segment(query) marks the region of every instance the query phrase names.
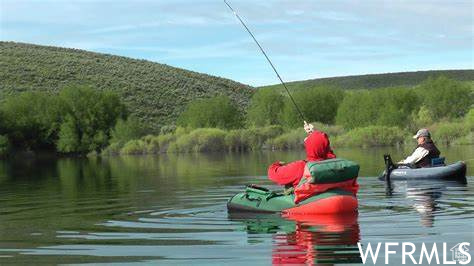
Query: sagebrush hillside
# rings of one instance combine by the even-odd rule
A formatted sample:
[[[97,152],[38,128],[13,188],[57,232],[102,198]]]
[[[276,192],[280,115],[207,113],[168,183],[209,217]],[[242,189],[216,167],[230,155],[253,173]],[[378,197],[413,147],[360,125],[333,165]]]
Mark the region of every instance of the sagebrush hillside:
[[[415,86],[431,77],[435,77],[444,76],[448,78],[460,81],[474,81],[474,70],[433,70],[429,71],[402,72],[396,73],[374,74],[325,78],[289,82],[287,84],[289,88],[293,89],[308,88],[320,86],[328,86],[345,90],[354,89],[372,89],[377,88],[400,87],[398,86],[409,87]],[[283,87],[278,84],[276,85],[264,86],[260,88],[278,88]]]
[[[254,91],[252,87],[227,79],[190,71],[148,61],[91,52],[80,50],[10,42],[0,42],[0,98],[23,91],[47,91],[56,92],[66,87],[78,85],[85,85],[101,90],[112,90],[120,96],[130,111],[142,121],[147,128],[157,130],[165,125],[175,124],[178,117],[191,101],[202,98],[208,98],[218,95],[224,95],[229,96],[239,109],[244,112]],[[425,71],[379,74],[326,78],[298,81],[288,83],[291,89],[309,88],[321,86],[345,89],[363,89],[416,86],[430,77],[444,76],[456,80],[474,82],[474,70],[441,70],[439,71]],[[263,88],[281,88],[281,84],[262,87]]]
[[[211,97],[217,95],[228,95],[240,109],[244,110],[248,103],[253,91],[251,87],[231,80],[190,71],[144,60],[140,60],[79,50],[10,42],[0,42],[0,98],[23,91],[47,91],[56,92],[67,86],[76,85],[86,85],[101,90],[113,90],[122,98],[128,109],[140,119],[149,129],[159,129],[162,125],[174,124],[177,118],[189,102],[196,99]]]

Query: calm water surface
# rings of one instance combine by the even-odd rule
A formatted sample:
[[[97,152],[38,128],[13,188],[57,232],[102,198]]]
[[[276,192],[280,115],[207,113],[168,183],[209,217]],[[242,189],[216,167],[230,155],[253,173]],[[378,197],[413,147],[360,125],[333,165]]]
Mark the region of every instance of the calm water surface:
[[[383,168],[382,154],[389,152],[396,161],[409,150],[386,149],[338,149],[336,155],[357,161],[361,164],[359,200],[359,215],[347,217],[302,217],[291,220],[282,218],[277,215],[253,216],[231,215],[227,213],[226,201],[250,183],[265,185],[275,189],[265,177],[267,165],[276,160],[291,161],[305,157],[302,152],[270,152],[243,154],[228,154],[94,158],[88,159],[33,160],[0,162],[0,264],[101,264],[142,265],[158,264],[171,265],[236,265],[307,264],[326,263],[330,264],[361,263],[356,242],[375,244],[382,241],[425,243],[448,242],[450,247],[461,241],[474,243],[474,160],[468,161],[468,185],[446,182],[395,182],[393,195],[387,197],[384,184],[375,178]],[[474,157],[473,146],[443,148],[447,161],[466,160]]]

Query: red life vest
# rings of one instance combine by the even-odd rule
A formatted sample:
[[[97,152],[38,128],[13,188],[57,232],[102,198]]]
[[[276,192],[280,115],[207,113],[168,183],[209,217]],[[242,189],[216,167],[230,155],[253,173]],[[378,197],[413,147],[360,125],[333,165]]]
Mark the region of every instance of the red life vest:
[[[319,194],[331,189],[338,188],[351,192],[356,196],[359,186],[355,178],[353,179],[340,182],[319,184],[314,184],[310,183],[311,175],[305,161],[301,160],[284,165],[278,162],[273,163],[268,169],[268,175],[269,179],[280,185],[286,185],[290,184],[294,187],[295,203],[297,203],[312,196]]]

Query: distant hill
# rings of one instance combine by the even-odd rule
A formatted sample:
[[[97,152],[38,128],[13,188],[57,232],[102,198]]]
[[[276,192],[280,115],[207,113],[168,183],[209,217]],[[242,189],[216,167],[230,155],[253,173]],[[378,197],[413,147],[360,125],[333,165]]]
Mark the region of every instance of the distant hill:
[[[397,73],[375,74],[348,76],[324,78],[290,82],[287,83],[289,88],[296,89],[320,86],[329,86],[347,90],[354,89],[367,89],[393,87],[404,86],[415,86],[419,84],[430,77],[436,77],[442,75],[455,80],[464,81],[474,81],[474,70],[434,70],[430,71],[402,72]],[[260,88],[274,88],[283,87],[279,84],[276,85],[264,86]]]
[[[87,85],[102,90],[113,90],[123,99],[129,110],[139,118],[148,128],[156,130],[165,125],[174,124],[177,118],[189,102],[196,99],[221,95],[228,95],[241,110],[245,109],[255,88],[231,80],[186,70],[148,61],[91,52],[75,49],[62,48],[10,42],[0,42],[0,100],[7,95],[25,91],[47,91],[56,92],[62,88],[73,85]],[[295,89],[319,86],[330,86],[346,89],[368,89],[384,87],[409,86],[415,86],[429,77],[442,75],[461,81],[474,81],[474,70],[445,70],[441,71],[425,71],[379,74],[325,78],[292,82],[288,83],[291,89]],[[282,85],[270,85],[261,88],[278,88]]]
[[[147,127],[157,130],[164,125],[173,124],[189,102],[195,99],[223,95],[229,96],[242,111],[247,105],[254,89],[251,87],[231,80],[190,71],[144,60],[139,60],[118,56],[97,53],[80,50],[10,42],[0,42],[0,98],[23,91],[50,91],[55,92],[66,86],[75,85],[87,85],[102,90],[113,90],[123,99],[129,110],[144,122]]]

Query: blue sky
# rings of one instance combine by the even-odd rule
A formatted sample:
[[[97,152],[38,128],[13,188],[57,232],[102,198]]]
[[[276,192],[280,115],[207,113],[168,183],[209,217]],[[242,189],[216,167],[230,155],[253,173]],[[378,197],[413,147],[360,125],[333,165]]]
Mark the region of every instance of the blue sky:
[[[404,1],[400,0],[330,1],[301,0],[256,1],[228,0],[252,30],[274,63],[285,81],[299,80],[324,77],[376,73],[438,69],[473,69],[474,15],[473,1]],[[252,40],[221,0],[172,1],[148,0],[127,1],[55,0],[0,0],[0,40],[32,43],[82,49],[144,59],[231,79],[251,85],[277,84],[278,80]]]

